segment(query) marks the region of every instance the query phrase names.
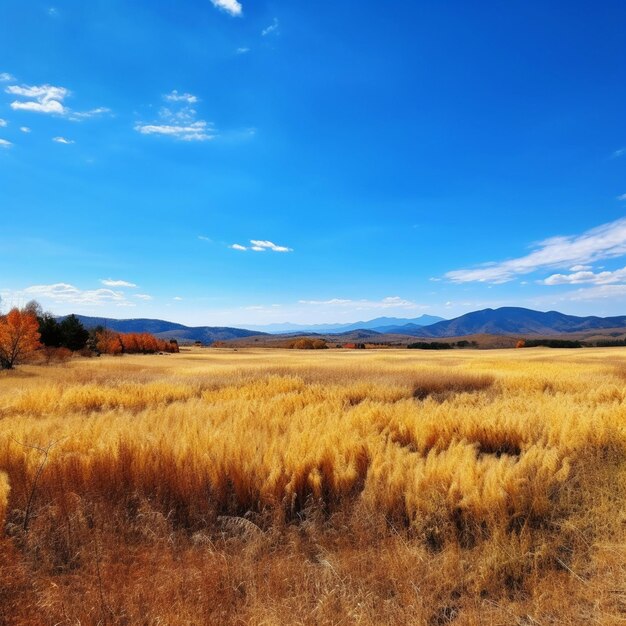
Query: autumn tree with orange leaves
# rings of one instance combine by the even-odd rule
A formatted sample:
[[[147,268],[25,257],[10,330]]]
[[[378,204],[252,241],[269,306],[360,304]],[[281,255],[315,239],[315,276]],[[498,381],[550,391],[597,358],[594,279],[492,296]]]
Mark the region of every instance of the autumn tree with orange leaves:
[[[160,339],[149,333],[119,333],[108,330],[102,330],[96,333],[96,347],[97,351],[103,354],[117,355],[124,354],[153,354],[157,352],[179,352],[177,341],[168,341]]]
[[[16,365],[27,360],[40,346],[39,324],[35,314],[29,310],[13,308],[9,313],[0,317],[0,369],[11,369]]]

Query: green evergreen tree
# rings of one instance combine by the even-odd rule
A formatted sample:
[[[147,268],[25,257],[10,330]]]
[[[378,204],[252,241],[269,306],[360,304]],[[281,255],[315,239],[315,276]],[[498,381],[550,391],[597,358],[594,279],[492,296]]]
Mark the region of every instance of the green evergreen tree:
[[[81,350],[85,347],[89,338],[89,333],[84,327],[76,315],[72,314],[65,318],[59,325],[62,338],[62,345],[73,351]]]
[[[60,347],[63,342],[63,338],[60,325],[51,313],[43,313],[37,317],[39,324],[39,332],[41,336],[40,342],[47,347]]]

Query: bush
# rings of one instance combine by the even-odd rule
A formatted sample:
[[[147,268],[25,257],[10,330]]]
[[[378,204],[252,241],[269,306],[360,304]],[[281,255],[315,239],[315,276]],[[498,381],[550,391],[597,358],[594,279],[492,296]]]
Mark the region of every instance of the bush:
[[[434,350],[438,350],[453,349],[453,345],[449,343],[441,342],[415,342],[407,345],[407,349],[417,349]]]
[[[320,339],[300,338],[290,343],[288,347],[292,349],[302,349],[306,350],[317,349],[327,349],[328,347],[325,341]]]
[[[46,364],[58,363],[62,363],[68,361],[72,355],[72,351],[64,347],[60,347],[44,346],[42,351],[44,358]]]
[[[561,348],[582,348],[583,344],[579,341],[556,339],[528,339],[519,341],[517,347],[538,347]]]

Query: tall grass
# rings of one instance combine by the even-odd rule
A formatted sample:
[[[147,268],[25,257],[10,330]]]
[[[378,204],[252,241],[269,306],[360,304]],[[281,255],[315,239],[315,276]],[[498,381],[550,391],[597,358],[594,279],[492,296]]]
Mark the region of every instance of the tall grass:
[[[544,350],[420,354],[364,352],[210,351],[167,356],[73,361],[61,368],[30,367],[0,376],[0,520],[5,519],[5,546],[18,564],[12,574],[0,563],[0,624],[53,623],[177,624],[190,623],[418,623],[618,623],[624,616],[626,555],[626,520],[622,510],[626,484],[626,390],[623,385],[624,362],[620,349],[605,349],[575,354]],[[569,606],[558,608],[565,589]],[[40,450],[52,444],[46,459]]]

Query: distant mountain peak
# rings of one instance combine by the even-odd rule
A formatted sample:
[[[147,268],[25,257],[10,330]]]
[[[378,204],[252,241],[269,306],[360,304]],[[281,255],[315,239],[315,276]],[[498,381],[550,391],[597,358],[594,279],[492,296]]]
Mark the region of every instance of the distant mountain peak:
[[[274,334],[299,332],[302,333],[332,333],[349,332],[355,330],[374,330],[378,332],[389,332],[385,329],[389,327],[401,326],[409,323],[420,326],[427,326],[445,319],[438,316],[424,314],[418,317],[412,318],[380,317],[365,321],[352,322],[348,323],[337,323],[315,324],[308,325],[304,324],[282,323],[263,325],[252,325],[251,328]]]
[[[436,323],[420,330],[420,335],[426,337],[447,337],[477,334],[492,334],[497,335],[514,334],[518,335],[533,334],[541,334],[546,335],[626,326],[626,316],[622,316],[603,318],[595,316],[580,317],[564,314],[557,311],[543,312],[521,307],[502,307],[496,309],[488,308],[468,313],[453,319]]]

